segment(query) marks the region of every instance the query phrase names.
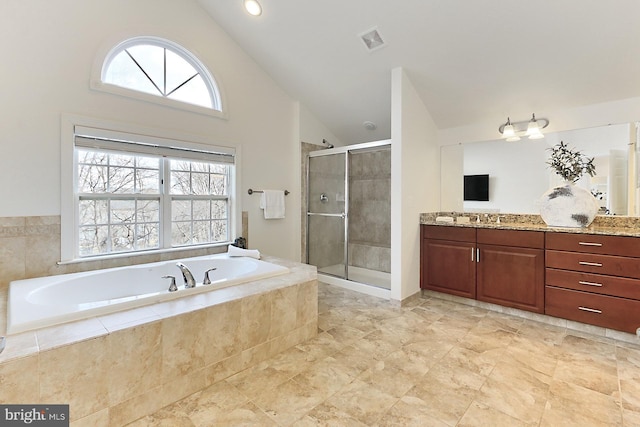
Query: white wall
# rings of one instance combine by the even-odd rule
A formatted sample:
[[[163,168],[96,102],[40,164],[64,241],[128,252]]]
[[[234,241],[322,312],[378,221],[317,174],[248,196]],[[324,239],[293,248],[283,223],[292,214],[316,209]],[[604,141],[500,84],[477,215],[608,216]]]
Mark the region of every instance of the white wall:
[[[420,291],[419,275],[420,269],[420,240],[419,213],[438,210],[440,201],[440,152],[437,139],[437,129],[429,113],[416,91],[407,73],[401,68],[394,68],[392,72],[392,107],[391,130],[392,134],[391,225],[391,271],[392,277],[391,298],[400,301]]]
[[[9,0],[0,2],[0,50],[3,54],[0,78],[3,87],[0,105],[0,200],[0,216],[60,215],[60,126],[62,114],[75,114],[181,134],[195,135],[199,139],[205,138],[215,145],[232,146],[241,150],[239,183],[240,209],[249,211],[250,245],[270,254],[292,259],[298,259],[300,233],[298,209],[300,202],[298,109],[295,102],[276,85],[227,35],[194,0],[172,1],[138,0],[83,1],[71,0]],[[213,72],[224,92],[228,119],[220,119],[91,90],[88,82],[94,62],[113,45],[127,38],[141,35],[156,36],[172,40],[192,52]],[[250,188],[288,189],[286,219],[265,221],[258,207],[259,197],[247,195],[246,190]]]
[[[640,97],[638,97],[560,110],[540,111],[505,112],[504,116],[491,118],[480,123],[474,123],[463,126],[438,130],[438,138],[441,145],[449,145],[470,142],[494,140],[500,137],[498,127],[506,122],[507,116],[513,121],[525,121],[530,119],[532,113],[536,113],[536,117],[549,119],[550,125],[543,131],[547,133],[615,124],[636,122],[640,119]]]
[[[321,122],[303,105],[300,105],[300,140],[307,143],[320,145],[326,148],[328,146],[323,144],[323,139],[335,146],[341,146],[345,145]]]

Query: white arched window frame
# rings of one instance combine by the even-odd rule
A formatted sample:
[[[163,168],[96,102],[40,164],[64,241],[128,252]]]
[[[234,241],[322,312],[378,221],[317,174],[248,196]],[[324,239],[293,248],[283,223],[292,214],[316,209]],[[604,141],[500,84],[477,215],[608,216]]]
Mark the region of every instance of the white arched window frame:
[[[178,44],[162,38],[150,36],[141,36],[128,39],[119,43],[113,47],[105,54],[100,56],[101,60],[95,64],[91,82],[92,89],[162,105],[201,114],[224,118],[228,117],[224,108],[224,99],[223,92],[217,80],[213,75],[196,56],[186,49]],[[145,45],[149,45],[165,49],[180,57],[189,64],[202,79],[211,101],[211,106],[207,107],[184,101],[173,99],[162,94],[152,94],[122,85],[110,83],[107,79],[109,68],[116,57],[128,49]]]

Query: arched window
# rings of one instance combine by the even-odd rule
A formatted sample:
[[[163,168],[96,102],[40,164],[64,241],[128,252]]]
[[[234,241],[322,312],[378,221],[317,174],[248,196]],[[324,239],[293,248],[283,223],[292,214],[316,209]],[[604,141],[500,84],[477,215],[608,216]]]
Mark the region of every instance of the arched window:
[[[104,61],[101,78],[102,82],[139,92],[194,105],[222,112],[222,105],[218,88],[215,81],[209,72],[195,56],[181,46],[167,40],[153,37],[138,37],[124,41],[111,50]]]

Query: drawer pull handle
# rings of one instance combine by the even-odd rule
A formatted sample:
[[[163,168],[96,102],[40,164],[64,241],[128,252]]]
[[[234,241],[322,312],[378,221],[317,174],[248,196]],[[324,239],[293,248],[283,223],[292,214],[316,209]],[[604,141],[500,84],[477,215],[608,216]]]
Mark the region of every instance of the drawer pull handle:
[[[600,310],[594,309],[586,307],[579,306],[578,309],[582,311],[590,312],[593,313],[600,314],[603,312]]]
[[[604,245],[601,243],[583,242],[579,242],[579,245],[586,246],[593,246],[600,247]]]
[[[599,283],[584,281],[579,281],[578,283],[582,285],[592,286],[597,287],[601,287],[604,285],[600,283]]]
[[[471,248],[471,262],[474,262],[474,256],[475,248]]]
[[[581,261],[580,260],[579,265],[587,266],[602,267],[603,265],[602,263],[598,263],[590,262]]]

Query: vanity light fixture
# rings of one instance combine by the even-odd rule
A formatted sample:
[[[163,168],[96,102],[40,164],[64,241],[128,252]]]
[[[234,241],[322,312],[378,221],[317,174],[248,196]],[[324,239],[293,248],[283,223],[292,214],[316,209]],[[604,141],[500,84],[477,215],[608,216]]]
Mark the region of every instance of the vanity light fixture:
[[[243,0],[243,4],[245,9],[249,14],[253,16],[257,16],[261,15],[262,11],[262,8],[260,4],[257,0]]]
[[[528,121],[515,122],[511,122],[509,117],[506,122],[499,127],[499,131],[508,142],[520,140],[520,135],[526,136],[530,139],[540,139],[545,137],[541,131],[549,125],[549,120],[544,118],[536,119],[535,114],[532,114],[532,119]]]
[[[504,126],[502,132],[503,137],[505,137],[507,142],[520,141],[520,136],[516,135],[514,127],[511,123],[509,118],[508,116],[507,122]]]

